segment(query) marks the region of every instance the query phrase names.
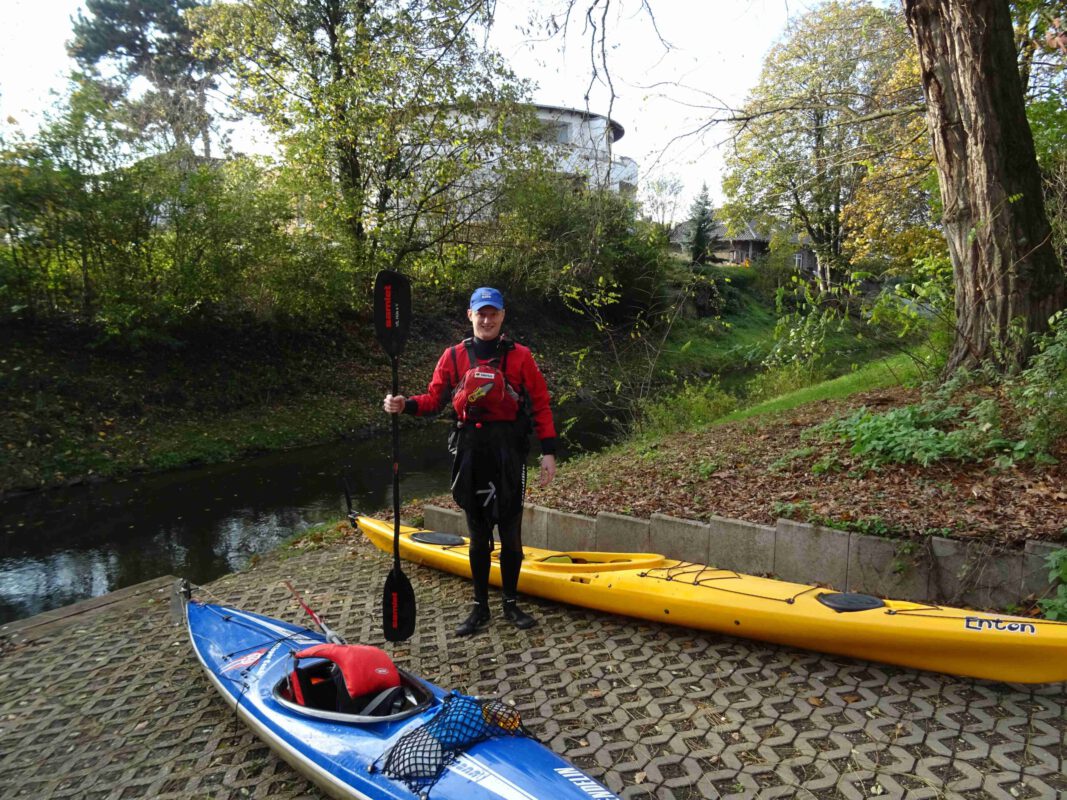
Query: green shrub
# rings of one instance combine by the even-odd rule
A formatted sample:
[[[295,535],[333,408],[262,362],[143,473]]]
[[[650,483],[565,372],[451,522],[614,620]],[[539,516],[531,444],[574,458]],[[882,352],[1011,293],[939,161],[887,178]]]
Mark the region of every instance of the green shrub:
[[[876,468],[888,463],[915,463],[925,467],[942,459],[968,461],[978,460],[990,453],[1010,449],[1011,443],[1001,435],[996,404],[989,399],[977,404],[968,411],[960,406],[931,403],[900,408],[877,414],[863,407],[844,419],[834,420],[817,427],[815,434],[825,440],[832,439],[851,445],[850,452],[870,468]]]
[[[716,381],[702,383],[686,383],[681,392],[666,398],[647,401],[640,406],[637,427],[637,433],[652,436],[702,428],[733,410],[737,404],[736,398],[720,389]]]
[[[950,342],[946,337],[952,335],[954,308],[953,267],[947,254],[933,254],[923,258],[915,259],[907,275],[899,277],[887,283],[870,308],[868,314],[868,321],[890,335],[903,339],[914,333],[925,330],[946,347]]]
[[[1067,433],[1067,326],[1057,319],[1053,331],[1039,342],[1040,351],[1028,369],[1015,379],[1004,379],[986,368],[975,371],[960,370],[942,385],[927,389],[922,403],[877,414],[863,407],[844,419],[833,420],[814,429],[809,433],[825,441],[832,440],[848,444],[864,466],[874,469],[888,463],[916,463],[924,467],[943,459],[975,461],[993,456],[1002,468],[1027,459],[1048,463],[1055,460],[1049,454],[1056,442]],[[1001,405],[1006,404],[1015,423],[1009,427],[1002,418]]]
[[[1037,341],[1038,352],[1032,359],[1030,365],[1011,386],[1010,395],[1019,412],[1025,445],[1030,452],[1040,456],[1046,455],[1058,438],[1067,435],[1067,313],[1060,312],[1052,318],[1049,333]]]
[[[1039,601],[1039,605],[1048,619],[1059,621],[1067,621],[1067,547],[1053,552],[1048,557],[1046,562],[1049,569],[1049,579],[1052,584],[1058,582],[1056,595],[1051,598]]]
[[[781,250],[762,255],[753,260],[750,269],[752,275],[751,282],[753,290],[760,294],[766,301],[773,302],[779,288],[787,286],[797,271],[794,258],[795,251]]]
[[[668,263],[666,239],[657,226],[638,219],[635,204],[611,191],[577,189],[573,183],[554,174],[520,173],[509,175],[493,221],[485,223],[477,234],[489,241],[508,243],[503,247],[466,247],[455,265],[464,267],[461,283],[469,286],[472,280],[498,286],[509,296],[527,296],[539,300],[560,298],[573,309],[585,314],[589,303],[610,293],[610,302],[602,302],[598,308],[608,320],[625,320],[659,302]],[[442,265],[442,275],[451,271]]]

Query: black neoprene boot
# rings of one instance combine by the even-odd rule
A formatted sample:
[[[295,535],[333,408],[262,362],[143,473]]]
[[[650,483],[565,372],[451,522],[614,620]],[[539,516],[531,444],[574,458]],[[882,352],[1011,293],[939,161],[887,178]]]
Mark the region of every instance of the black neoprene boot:
[[[516,599],[505,597],[503,601],[503,616],[515,626],[520,629],[528,629],[534,627],[537,623],[535,619],[518,607]]]
[[[472,606],[471,612],[466,619],[455,631],[456,635],[462,637],[470,636],[487,625],[490,619],[490,613],[489,606],[487,601],[475,601]]]

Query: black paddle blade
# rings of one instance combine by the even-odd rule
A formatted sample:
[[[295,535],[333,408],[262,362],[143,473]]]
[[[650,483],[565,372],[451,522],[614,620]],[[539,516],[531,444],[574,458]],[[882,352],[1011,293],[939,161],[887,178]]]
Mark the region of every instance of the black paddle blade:
[[[411,287],[409,279],[396,271],[382,270],[377,274],[374,295],[376,336],[383,349],[389,356],[396,358],[402,353],[410,328],[411,304]]]
[[[416,600],[412,585],[407,577],[399,568],[394,566],[387,577],[383,594],[383,633],[386,640],[392,642],[404,641],[411,637],[415,629],[416,613]]]

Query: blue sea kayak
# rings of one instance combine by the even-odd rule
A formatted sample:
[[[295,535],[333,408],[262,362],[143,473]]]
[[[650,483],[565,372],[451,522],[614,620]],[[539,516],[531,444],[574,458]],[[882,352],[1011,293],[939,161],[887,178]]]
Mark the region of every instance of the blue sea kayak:
[[[361,690],[370,687],[374,696],[366,705],[337,710],[332,691],[348,700],[345,681],[353,685],[365,676],[342,674],[339,663],[351,672],[359,659],[345,665],[343,657],[373,655],[376,648],[331,643],[326,636],[308,628],[231,607],[193,600],[187,587],[182,591],[188,630],[195,653],[214,686],[245,723],[283,759],[333,797],[375,800],[532,800],[617,800],[617,796],[528,735],[492,735],[468,744],[456,732],[467,728],[442,728],[455,713],[471,707],[482,712],[485,702],[446,691],[388,663],[369,664],[375,673]],[[522,726],[514,712],[498,702],[484,706],[506,709],[496,732],[505,734]]]

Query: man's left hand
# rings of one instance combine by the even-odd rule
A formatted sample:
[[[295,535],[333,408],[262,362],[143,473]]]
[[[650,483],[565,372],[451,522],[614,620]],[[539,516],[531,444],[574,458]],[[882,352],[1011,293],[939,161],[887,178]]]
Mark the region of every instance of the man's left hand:
[[[555,476],[556,472],[556,460],[555,455],[544,455],[541,457],[540,472],[540,486],[545,487],[551,483]]]

